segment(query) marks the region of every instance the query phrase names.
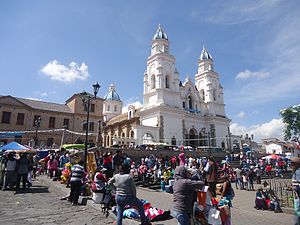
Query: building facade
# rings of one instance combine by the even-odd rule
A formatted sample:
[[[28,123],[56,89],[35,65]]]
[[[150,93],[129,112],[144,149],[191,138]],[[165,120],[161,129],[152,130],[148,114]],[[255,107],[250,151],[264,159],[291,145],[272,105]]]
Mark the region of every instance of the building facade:
[[[51,147],[54,145],[59,146],[63,143],[73,143],[76,141],[83,142],[85,139],[85,132],[87,127],[86,118],[86,107],[83,103],[80,94],[75,94],[67,100],[65,104],[61,104],[27,99],[19,98],[11,96],[0,96],[0,114],[1,118],[0,129],[0,143],[5,144],[9,142],[14,141],[27,145],[37,146],[42,148]],[[103,104],[103,98],[98,98],[93,100],[90,106],[89,138],[89,142],[95,143],[97,139],[98,121],[102,120]],[[61,139],[64,135],[64,140]]]
[[[174,56],[170,54],[170,49],[168,37],[160,25],[152,39],[151,52],[146,63],[146,69],[143,76],[143,106],[137,110],[133,105],[129,106],[127,113],[113,116],[104,111],[103,113],[107,118],[107,122],[104,128],[104,146],[121,145],[137,145],[153,143],[163,143],[175,145],[190,145],[194,147],[202,146],[226,148],[228,145],[225,137],[230,134],[229,127],[230,119],[226,118],[223,94],[223,89],[220,83],[218,73],[215,72],[214,67],[213,58],[204,46],[202,50],[198,62],[197,71],[192,80],[188,75],[182,83],[179,78],[179,73],[176,67],[176,61]],[[108,98],[104,98],[106,103],[116,101],[115,99]],[[121,102],[120,97],[117,102]]]

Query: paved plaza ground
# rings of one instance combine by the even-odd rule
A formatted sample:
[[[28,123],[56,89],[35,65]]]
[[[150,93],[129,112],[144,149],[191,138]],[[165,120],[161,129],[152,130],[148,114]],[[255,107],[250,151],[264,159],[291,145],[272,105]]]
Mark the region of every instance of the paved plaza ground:
[[[275,214],[274,212],[257,210],[252,206],[254,206],[255,192],[246,191],[242,190],[235,190],[236,195],[233,202],[232,215],[232,225],[288,225],[293,224],[293,215],[284,213]],[[148,200],[155,206],[157,205],[166,210],[170,209],[172,202],[172,195],[167,193],[156,192],[150,191],[146,189],[138,189],[138,196]],[[161,223],[156,224],[172,225],[176,225],[176,220],[172,219]]]
[[[116,217],[111,214],[107,219],[102,214],[99,205],[89,203],[87,206],[72,207],[67,201],[62,201],[59,199],[69,193],[69,189],[57,182],[52,181],[44,176],[40,176],[32,188],[27,191],[21,192],[16,194],[10,191],[0,192],[0,225],[31,224],[41,224],[45,225],[56,224],[74,224],[79,225],[108,224],[112,224]],[[236,195],[234,199],[232,211],[232,225],[286,225],[293,224],[293,215],[284,213],[280,213],[276,214],[270,211],[259,211],[253,208],[255,192],[236,190]],[[170,210],[172,203],[172,194],[164,193],[143,188],[138,188],[138,197],[146,199],[150,201],[152,205],[165,210]],[[152,223],[155,225],[176,225],[177,223],[175,219]],[[139,223],[125,218],[124,224],[130,224],[134,225]]]
[[[0,191],[0,224],[3,225],[70,225],[80,225],[113,224],[113,218],[106,218],[95,208],[83,206],[72,206],[66,201],[61,201],[60,198],[70,191],[66,188],[57,188],[57,186],[61,186],[58,182],[54,182],[50,185],[44,182],[33,181],[33,187],[27,190],[22,190],[17,194],[13,191]]]

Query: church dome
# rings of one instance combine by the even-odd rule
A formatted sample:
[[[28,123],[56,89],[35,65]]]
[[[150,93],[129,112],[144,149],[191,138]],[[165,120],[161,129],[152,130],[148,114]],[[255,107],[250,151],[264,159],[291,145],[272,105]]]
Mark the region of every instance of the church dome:
[[[168,40],[167,34],[165,33],[161,27],[160,23],[159,26],[156,32],[153,37],[153,40],[162,39]]]
[[[115,90],[115,86],[112,84],[111,83],[109,90],[109,92],[105,95],[104,99],[106,100],[110,100],[121,101],[119,96]]]
[[[200,55],[200,60],[211,59],[212,61],[212,57],[208,52],[204,46],[203,47],[203,48]]]

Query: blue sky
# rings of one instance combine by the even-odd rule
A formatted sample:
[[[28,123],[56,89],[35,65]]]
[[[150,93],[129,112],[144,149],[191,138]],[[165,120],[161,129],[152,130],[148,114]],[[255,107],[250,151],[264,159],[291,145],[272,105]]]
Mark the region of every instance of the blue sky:
[[[189,74],[192,78],[197,70],[197,63],[203,44],[214,58],[215,69],[219,74],[224,90],[227,116],[232,120],[231,131],[236,134],[253,133],[256,140],[267,137],[280,137],[282,125],[278,111],[282,108],[300,103],[300,1],[285,0],[249,1],[187,1],[145,1],[134,0],[122,1],[63,1],[59,0],[45,1],[32,0],[22,1],[7,0],[0,2],[0,63],[2,84],[0,94],[63,103],[75,92],[92,91],[91,85],[97,81],[102,85],[98,96],[104,97],[111,83],[115,84],[118,92],[125,105],[134,102],[142,102],[143,84],[143,74],[146,68],[146,60],[150,53],[151,40],[160,22],[170,41],[170,53],[176,57],[176,64],[182,81]]]

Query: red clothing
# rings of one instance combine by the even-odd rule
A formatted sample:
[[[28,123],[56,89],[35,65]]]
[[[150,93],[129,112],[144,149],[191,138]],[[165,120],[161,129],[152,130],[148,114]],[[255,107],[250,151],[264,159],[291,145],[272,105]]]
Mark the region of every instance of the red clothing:
[[[103,164],[106,165],[108,164],[112,164],[112,160],[111,156],[105,156],[103,159]]]
[[[266,165],[266,172],[271,172],[272,168],[269,164],[267,167]]]
[[[102,173],[98,172],[98,174],[97,172],[95,178],[97,178],[93,180],[96,182],[97,180],[96,179],[100,180],[104,182],[108,181],[107,180]]]
[[[139,169],[139,173],[142,174],[146,172],[147,170],[147,166],[144,164],[140,166]]]
[[[284,166],[284,162],[283,161],[279,161],[278,164],[279,167],[283,167]]]
[[[55,159],[51,160],[53,161],[49,160],[48,163],[48,169],[55,170],[58,168],[58,161]]]

